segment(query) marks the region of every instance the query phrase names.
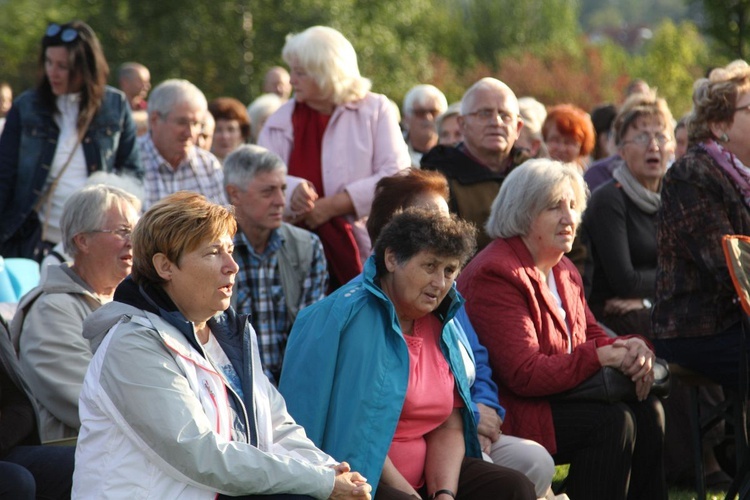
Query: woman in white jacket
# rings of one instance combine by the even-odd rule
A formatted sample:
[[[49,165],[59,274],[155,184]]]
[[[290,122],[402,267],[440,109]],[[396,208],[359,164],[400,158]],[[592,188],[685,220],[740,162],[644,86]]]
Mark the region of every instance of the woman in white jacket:
[[[73,498],[212,499],[224,495],[246,498],[282,499],[315,498],[370,499],[370,487],[364,478],[316,448],[287,412],[283,399],[262,373],[254,331],[245,317],[236,315],[229,305],[237,267],[231,256],[236,223],[231,212],[195,193],[179,192],[154,205],[142,218],[133,232],[133,273],[116,291],[114,302],[99,309],[85,325],[84,333],[96,351],[85,379],[80,401],[81,431],[79,435],[73,491]]]

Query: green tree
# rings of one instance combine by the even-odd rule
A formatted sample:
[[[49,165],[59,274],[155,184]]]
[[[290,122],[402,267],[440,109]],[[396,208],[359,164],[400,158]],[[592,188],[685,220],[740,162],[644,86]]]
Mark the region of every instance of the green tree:
[[[701,27],[703,32],[713,38],[722,53],[727,57],[734,59],[746,59],[750,53],[750,0],[688,0],[689,4],[702,6],[704,15]]]
[[[643,78],[658,89],[659,94],[667,100],[676,119],[691,109],[692,87],[695,80],[703,75],[709,58],[708,50],[696,26],[691,21],[685,21],[677,25],[667,19],[661,23],[655,32],[653,39],[646,45],[644,55],[635,61],[635,74]]]

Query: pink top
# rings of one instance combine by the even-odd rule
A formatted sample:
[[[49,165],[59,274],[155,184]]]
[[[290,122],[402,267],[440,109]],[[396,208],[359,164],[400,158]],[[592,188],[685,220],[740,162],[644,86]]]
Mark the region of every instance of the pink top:
[[[439,320],[431,314],[414,321],[413,336],[405,336],[410,358],[410,367],[409,380],[405,400],[394,437],[388,455],[396,468],[416,490],[424,484],[424,469],[426,457],[426,441],[424,436],[446,421],[454,408],[464,406],[454,387],[454,379],[448,363],[440,349],[439,342],[442,326]]]

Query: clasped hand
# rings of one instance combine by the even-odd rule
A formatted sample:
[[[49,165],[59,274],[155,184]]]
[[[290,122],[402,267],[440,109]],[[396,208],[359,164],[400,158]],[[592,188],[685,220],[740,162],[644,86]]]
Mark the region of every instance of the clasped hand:
[[[648,395],[654,380],[653,368],[655,356],[642,339],[636,338],[629,338],[625,339],[617,339],[613,344],[597,349],[601,366],[611,366],[617,368],[630,378],[636,385],[636,393],[639,400],[644,400]]]
[[[367,483],[367,479],[357,472],[351,472],[350,465],[346,462],[342,462],[332,467],[336,473],[334,488],[329,498],[331,500],[362,499],[371,500],[371,495],[372,487]]]
[[[294,224],[302,223],[310,229],[313,230],[330,220],[332,216],[329,212],[330,199],[324,197],[320,198],[313,185],[307,182],[301,182],[292,193],[290,207],[293,215],[288,221]]]
[[[653,369],[655,357],[654,353],[650,350],[644,341],[638,338],[629,338],[627,339],[617,339],[612,345],[616,352],[621,351],[621,358],[619,368],[622,372],[631,378],[636,385],[636,392],[637,396],[640,401],[644,400],[648,395],[654,380],[654,376]]]

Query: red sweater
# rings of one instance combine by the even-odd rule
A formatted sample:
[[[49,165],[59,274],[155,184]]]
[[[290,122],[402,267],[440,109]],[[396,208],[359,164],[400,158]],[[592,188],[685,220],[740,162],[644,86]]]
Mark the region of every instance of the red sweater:
[[[519,237],[494,240],[472,260],[462,272],[458,281],[459,290],[466,300],[466,310],[481,342],[488,349],[494,380],[498,384],[500,400],[507,411],[502,428],[504,433],[537,441],[553,455],[556,451],[556,439],[550,407],[546,397],[574,387],[600,369],[596,348],[613,342],[600,327],[586,304],[581,277],[572,262],[564,257],[553,269],[558,292],[568,319],[563,319],[554,297],[542,280],[528,249]],[[570,325],[572,340],[572,354],[568,354],[568,339],[565,321]]]

